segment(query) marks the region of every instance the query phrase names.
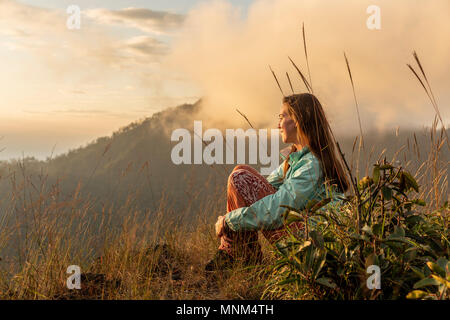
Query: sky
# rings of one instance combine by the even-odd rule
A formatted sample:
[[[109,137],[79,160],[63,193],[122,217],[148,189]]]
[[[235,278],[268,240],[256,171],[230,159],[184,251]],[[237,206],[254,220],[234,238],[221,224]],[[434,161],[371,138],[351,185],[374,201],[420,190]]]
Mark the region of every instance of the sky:
[[[121,127],[164,109],[204,97],[207,113],[212,125],[238,127],[246,125],[235,111],[237,107],[260,127],[275,127],[281,95],[269,69],[269,64],[277,74],[285,93],[291,92],[284,73],[289,72],[296,93],[305,89],[287,57],[289,56],[307,73],[300,27],[305,24],[311,77],[314,92],[322,103],[334,130],[339,133],[356,133],[358,127],[353,96],[343,55],[345,50],[351,66],[363,127],[367,129],[388,130],[399,127],[419,127],[432,124],[434,112],[419,84],[405,65],[413,62],[412,51],[417,50],[437,98],[445,124],[450,122],[450,85],[450,4],[448,0],[421,1],[417,0],[350,0],[343,2],[324,0],[164,0],[109,0],[0,0],[0,159],[34,156],[42,159],[85,144],[101,136],[109,135]],[[81,10],[81,29],[68,29],[66,23],[69,15],[66,10],[69,5],[77,5]],[[371,4],[380,7],[380,29],[370,30],[366,23],[371,14],[366,11]]]

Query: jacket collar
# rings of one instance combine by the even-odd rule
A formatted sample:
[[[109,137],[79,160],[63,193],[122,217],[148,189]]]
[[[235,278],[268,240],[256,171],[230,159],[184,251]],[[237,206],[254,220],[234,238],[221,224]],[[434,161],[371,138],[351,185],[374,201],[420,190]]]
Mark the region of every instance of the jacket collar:
[[[303,156],[309,152],[310,152],[310,150],[308,146],[306,146],[301,149],[301,150],[294,152],[292,152],[289,156],[288,162],[291,166],[300,160]],[[280,154],[284,160],[287,157],[281,153]]]

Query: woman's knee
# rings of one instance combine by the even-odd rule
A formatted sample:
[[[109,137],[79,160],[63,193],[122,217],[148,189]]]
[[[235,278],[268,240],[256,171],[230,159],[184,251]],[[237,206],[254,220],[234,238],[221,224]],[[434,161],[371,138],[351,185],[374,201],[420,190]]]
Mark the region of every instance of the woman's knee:
[[[233,184],[233,183],[237,177],[239,175],[243,173],[247,172],[249,171],[242,168],[239,168],[239,166],[236,166],[230,174],[228,178],[228,185]]]
[[[254,170],[251,166],[243,164],[235,166],[232,172],[233,172],[237,170],[243,170],[250,171]]]
[[[247,172],[251,172],[248,165],[238,165],[234,167],[232,171],[229,175],[228,180],[228,184],[233,181],[235,177],[244,171]]]

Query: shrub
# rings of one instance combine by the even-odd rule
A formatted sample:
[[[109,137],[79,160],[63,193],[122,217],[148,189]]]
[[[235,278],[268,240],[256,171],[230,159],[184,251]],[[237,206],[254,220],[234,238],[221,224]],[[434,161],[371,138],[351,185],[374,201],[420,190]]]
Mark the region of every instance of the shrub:
[[[266,270],[270,275],[270,281],[263,295],[267,298],[308,299],[381,299],[418,298],[447,299],[450,282],[449,263],[448,205],[447,201],[439,210],[430,213],[425,210],[426,203],[422,199],[411,198],[412,193],[419,192],[419,185],[409,172],[384,161],[374,165],[372,177],[364,177],[358,184],[354,183],[355,196],[344,198],[341,205],[326,205],[330,199],[310,202],[305,210],[287,207],[284,216],[286,226],[295,221],[304,221],[306,225],[303,232],[295,234],[289,231],[290,237],[275,244],[276,262]],[[368,282],[373,278],[368,267],[373,265],[378,266],[381,273],[381,289],[369,289]],[[424,287],[426,291],[416,290]]]

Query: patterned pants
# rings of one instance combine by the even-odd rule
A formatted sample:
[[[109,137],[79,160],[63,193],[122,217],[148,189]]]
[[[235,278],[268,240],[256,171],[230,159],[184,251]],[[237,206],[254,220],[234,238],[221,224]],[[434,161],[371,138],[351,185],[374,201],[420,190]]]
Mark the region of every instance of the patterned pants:
[[[258,200],[276,192],[276,191],[268,181],[253,168],[247,165],[238,165],[233,170],[228,179],[227,192],[227,212],[243,207],[247,207]],[[258,231],[247,231],[235,232],[230,229],[221,236],[219,250],[223,250],[235,257],[240,256],[246,258],[253,256],[261,256],[261,248],[258,242]],[[274,230],[262,230],[262,233],[269,242],[274,243],[287,234],[284,228]],[[303,224],[299,223],[295,223],[290,225],[291,230],[298,230],[303,228]]]

